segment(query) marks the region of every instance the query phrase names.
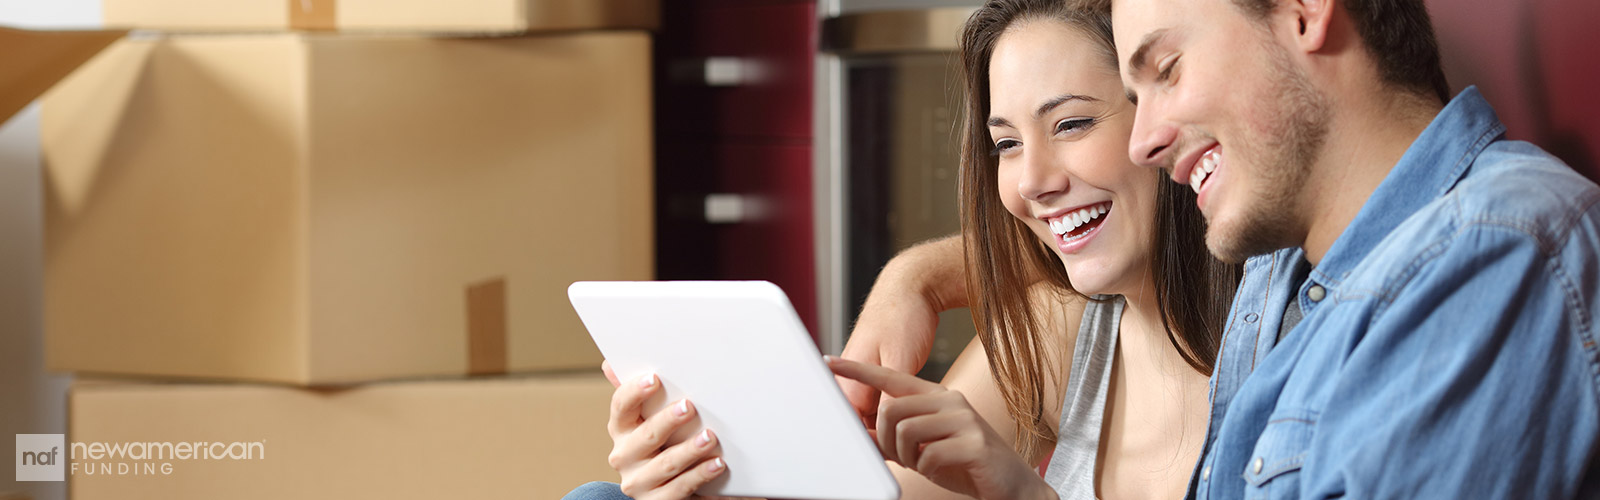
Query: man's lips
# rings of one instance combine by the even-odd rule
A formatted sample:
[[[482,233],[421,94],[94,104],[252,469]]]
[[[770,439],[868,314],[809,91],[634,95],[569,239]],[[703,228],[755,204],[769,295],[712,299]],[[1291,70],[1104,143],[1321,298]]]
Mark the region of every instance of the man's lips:
[[[1214,175],[1222,166],[1222,147],[1212,147],[1206,150],[1205,154],[1200,155],[1200,163],[1189,171],[1189,188],[1195,190],[1195,196],[1200,196],[1205,186],[1209,186]]]
[[[1172,181],[1179,184],[1188,185],[1194,169],[1198,167],[1201,159],[1208,151],[1218,148],[1220,144],[1213,142],[1204,147],[1198,148],[1189,152],[1175,161],[1170,177]]]

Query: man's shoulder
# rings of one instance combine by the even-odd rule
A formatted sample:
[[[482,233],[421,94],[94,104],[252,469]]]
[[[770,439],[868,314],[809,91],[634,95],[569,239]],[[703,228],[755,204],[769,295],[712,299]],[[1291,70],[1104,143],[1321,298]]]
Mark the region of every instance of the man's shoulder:
[[[1499,141],[1480,154],[1458,185],[1428,207],[1434,216],[1451,215],[1456,230],[1478,228],[1521,232],[1531,237],[1553,255],[1568,240],[1575,226],[1599,224],[1600,187],[1555,157],[1533,145],[1519,141]]]
[[[1536,244],[1547,255],[1554,256],[1570,245],[1574,232],[1600,228],[1600,187],[1558,159],[1533,145],[1518,141],[1497,141],[1478,155],[1463,177],[1448,191],[1424,206],[1393,231],[1386,239],[1404,241],[1401,247],[1414,249],[1415,253],[1438,251],[1464,237]]]
[[[1530,259],[1592,261],[1596,235],[1600,233],[1600,187],[1554,157],[1532,145],[1516,141],[1498,141],[1479,155],[1461,180],[1447,192],[1428,203],[1388,234],[1362,264],[1362,287],[1383,295],[1395,293],[1430,264],[1438,264],[1440,257],[1450,261],[1467,260],[1483,266],[1498,257],[1519,256]]]

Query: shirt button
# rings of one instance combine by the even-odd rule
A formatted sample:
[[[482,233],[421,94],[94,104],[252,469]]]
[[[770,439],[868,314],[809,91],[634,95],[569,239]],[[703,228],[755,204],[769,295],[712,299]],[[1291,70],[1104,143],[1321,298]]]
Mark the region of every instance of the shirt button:
[[[1248,323],[1254,323],[1258,319],[1258,315],[1254,313],[1248,313],[1243,319]]]
[[[1202,470],[1201,479],[1208,482],[1211,471],[1211,466],[1205,466]]]
[[[1253,473],[1258,474],[1262,472],[1264,465],[1263,459],[1258,457],[1253,461],[1252,467]]]
[[[1313,302],[1319,302],[1325,298],[1326,291],[1321,285],[1314,285],[1307,290],[1307,297]]]

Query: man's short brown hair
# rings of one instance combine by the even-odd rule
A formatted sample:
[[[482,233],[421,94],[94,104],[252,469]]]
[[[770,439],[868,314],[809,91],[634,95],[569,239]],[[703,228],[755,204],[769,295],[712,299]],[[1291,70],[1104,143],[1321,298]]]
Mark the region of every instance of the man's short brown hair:
[[[1451,95],[1443,70],[1437,42],[1426,7],[1423,0],[1339,0],[1349,14],[1359,36],[1377,64],[1380,77],[1384,82],[1423,96],[1434,95],[1443,103],[1448,103]],[[1232,0],[1234,5],[1258,20],[1263,20],[1275,10],[1280,0]],[[1075,8],[1110,13],[1112,0],[1075,0]]]
[[[1425,96],[1432,92],[1443,104],[1450,100],[1450,90],[1442,69],[1437,40],[1432,27],[1430,18],[1423,0],[1341,0],[1367,50],[1377,63],[1380,77],[1384,82]],[[1263,19],[1275,10],[1279,0],[1232,0],[1236,6],[1258,19]]]

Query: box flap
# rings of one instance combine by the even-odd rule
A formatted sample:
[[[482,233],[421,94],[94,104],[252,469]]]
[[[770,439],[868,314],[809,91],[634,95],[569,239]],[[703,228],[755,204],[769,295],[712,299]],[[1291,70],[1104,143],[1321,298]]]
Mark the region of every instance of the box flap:
[[[66,31],[40,31],[0,27],[0,122],[5,121],[101,50],[124,35],[126,31],[104,30]]]

